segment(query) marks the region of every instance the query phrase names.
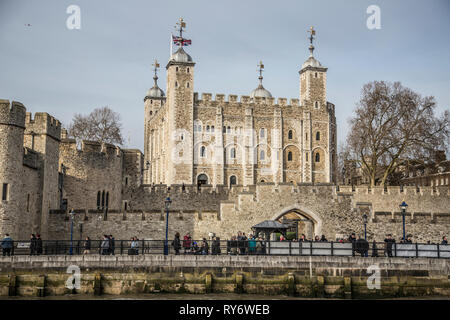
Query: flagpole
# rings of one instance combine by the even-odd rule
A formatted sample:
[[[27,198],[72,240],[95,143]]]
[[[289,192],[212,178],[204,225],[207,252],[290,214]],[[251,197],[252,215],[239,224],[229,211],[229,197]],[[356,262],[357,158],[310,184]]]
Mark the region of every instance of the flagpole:
[[[170,34],[170,58],[172,55],[172,48],[173,36],[174,35]]]

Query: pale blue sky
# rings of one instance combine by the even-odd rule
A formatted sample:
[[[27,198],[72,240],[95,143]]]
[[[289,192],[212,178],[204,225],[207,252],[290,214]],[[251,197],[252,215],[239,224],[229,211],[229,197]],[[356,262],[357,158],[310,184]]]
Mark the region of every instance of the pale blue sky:
[[[68,125],[74,113],[88,113],[94,108],[107,105],[121,115],[126,146],[143,150],[143,100],[146,90],[153,85],[151,65],[155,57],[161,62],[159,85],[165,91],[165,66],[169,58],[169,35],[180,16],[187,22],[187,36],[194,43],[186,49],[196,62],[194,90],[200,92],[247,95],[257,86],[256,66],[260,59],[265,63],[264,84],[274,97],[299,98],[299,68],[308,56],[307,31],[312,24],[317,32],[315,56],[328,70],[328,100],[336,105],[336,114],[338,121],[338,142],[343,142],[347,133],[347,120],[351,115],[364,84],[374,80],[398,81],[424,95],[435,95],[440,111],[450,108],[450,1],[372,0],[263,1],[259,0],[222,1],[206,0],[163,1],[47,0],[34,1],[14,0],[0,0],[0,98],[20,101],[32,112],[46,111]],[[66,29],[66,9],[71,3],[81,7],[81,30]],[[374,4],[381,8],[381,30],[370,30],[366,27],[367,7]]]

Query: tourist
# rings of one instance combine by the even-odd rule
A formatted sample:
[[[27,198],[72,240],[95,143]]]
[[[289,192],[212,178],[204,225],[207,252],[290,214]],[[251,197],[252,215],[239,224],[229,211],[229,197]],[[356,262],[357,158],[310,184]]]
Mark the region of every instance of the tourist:
[[[84,248],[83,255],[89,254],[91,249],[91,241],[89,237],[86,237],[84,244]]]
[[[109,240],[109,254],[114,255],[115,253],[115,240],[113,236],[111,235],[110,234],[108,238]]]
[[[38,255],[42,254],[43,248],[42,240],[39,233],[38,235],[37,233],[35,242],[36,244],[36,254]]]
[[[230,242],[230,252],[232,255],[236,255],[238,252],[237,253],[238,247],[238,243],[237,238],[236,236],[232,236]]]
[[[9,234],[6,234],[1,243],[3,256],[9,256],[11,255],[11,251],[13,247],[13,241]]]
[[[184,236],[183,242],[184,254],[187,252],[191,251],[191,243],[192,239],[189,232]]]
[[[349,236],[348,241],[349,242],[355,242],[357,240],[356,237],[355,233],[354,232]]]
[[[221,251],[220,246],[220,238],[218,237],[213,237],[213,241],[211,249],[212,249],[212,254],[215,255],[220,255]]]
[[[369,249],[369,244],[367,240],[366,240],[361,236],[359,236],[359,240],[358,238],[354,243],[354,250],[362,255],[360,256],[362,257],[366,257]]]
[[[101,244],[102,255],[108,255],[109,253],[109,249],[110,243],[109,239],[107,235],[104,235],[103,240]]]
[[[238,240],[238,246],[239,254],[244,254],[242,253],[246,250],[244,248],[243,235],[241,231],[238,231],[237,242]]]
[[[34,234],[31,234],[30,241],[30,255],[34,255],[36,252],[36,238]]]
[[[319,236],[317,234],[314,239],[315,242],[319,242],[320,240]]]
[[[179,255],[179,253],[181,246],[180,236],[179,232],[176,232],[174,239],[172,242],[172,245],[174,249],[175,253],[175,255]]]
[[[209,253],[209,245],[206,239],[207,238],[203,238],[201,249],[201,254],[204,255],[208,255]]]
[[[404,243],[412,244],[412,235],[408,234],[410,235],[407,235],[407,238]]]
[[[262,254],[262,238],[260,237],[259,236],[256,240],[256,254]]]
[[[395,239],[393,239],[391,234],[388,234],[386,239],[384,240],[385,244],[385,255],[387,252],[388,257],[392,257],[392,246],[394,242],[395,244]]]
[[[299,240],[300,242],[304,242],[307,241],[305,234],[302,234],[300,239]]]
[[[442,240],[441,245],[447,245],[448,244],[447,237],[445,236],[443,236]]]
[[[250,234],[248,243],[249,247],[249,254],[255,254],[256,252],[256,242],[254,237],[253,236],[252,234],[251,236]]]
[[[193,241],[193,247],[192,247],[194,255],[195,254],[201,254],[201,248],[199,248],[197,242],[195,241]]]
[[[372,243],[372,257],[378,257],[378,250],[377,248],[375,238]]]
[[[320,241],[323,242],[327,242],[328,241],[325,237],[325,235],[322,235]]]
[[[243,231],[242,235],[243,243],[243,254],[246,254],[248,251],[248,239],[245,233]]]
[[[283,234],[281,234],[279,238],[279,241],[285,241],[286,240]]]

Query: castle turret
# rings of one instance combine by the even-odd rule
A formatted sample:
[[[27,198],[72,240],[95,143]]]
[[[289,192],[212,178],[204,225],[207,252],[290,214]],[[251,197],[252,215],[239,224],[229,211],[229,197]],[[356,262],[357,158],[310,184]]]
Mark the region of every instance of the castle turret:
[[[190,44],[190,40],[184,39],[182,34],[185,24],[181,18],[179,24],[180,36],[173,39],[180,47],[171,57],[166,67],[167,71],[167,103],[168,107],[167,120],[169,125],[168,135],[166,138],[168,141],[168,148],[165,155],[166,158],[163,164],[169,166],[161,171],[166,173],[165,182],[171,184],[194,184],[193,166],[194,132],[193,133],[194,109],[193,105],[194,99],[193,93],[194,85],[194,68],[195,64],[190,55],[186,53],[183,47]]]
[[[152,144],[153,139],[152,138],[153,134],[150,128],[150,122],[159,110],[165,104],[166,98],[163,90],[159,88],[157,81],[158,80],[157,71],[160,65],[156,59],[154,63],[154,78],[153,76],[154,83],[153,87],[148,90],[144,99],[145,110],[144,143],[144,152],[145,156],[144,163],[145,168],[144,175],[144,183],[148,184],[152,182],[152,157],[151,153],[153,149]]]
[[[26,110],[22,104],[14,101],[10,103],[8,100],[0,100],[0,236],[4,236],[7,232],[13,237],[18,237],[19,233],[20,221],[18,221],[20,214],[22,198],[22,170],[24,153],[23,150],[23,144],[25,124]]]
[[[323,66],[314,56],[314,48],[313,43],[315,32],[312,26],[309,31],[310,35],[309,39],[310,43],[309,49],[310,55],[307,60],[303,63],[300,72],[300,98],[301,104],[304,108],[304,115],[302,139],[302,162],[303,182],[323,182],[328,183],[332,181],[332,164],[335,160],[330,157],[332,142],[334,138],[335,126],[332,129],[332,124],[335,123],[334,110],[327,101],[326,94],[326,76],[327,68]],[[323,121],[324,117],[328,118],[327,122]]]

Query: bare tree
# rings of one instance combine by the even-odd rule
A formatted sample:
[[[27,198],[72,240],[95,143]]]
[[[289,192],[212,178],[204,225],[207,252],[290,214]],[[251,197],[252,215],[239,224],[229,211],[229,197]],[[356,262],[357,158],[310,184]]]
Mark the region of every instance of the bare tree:
[[[78,140],[88,140],[121,145],[123,144],[123,138],[121,132],[121,128],[120,115],[106,106],[104,107],[95,109],[88,115],[75,114],[72,122],[69,127],[68,131],[68,135]]]
[[[434,155],[436,150],[447,150],[449,141],[450,129],[449,130],[450,118],[448,109],[440,116],[435,116],[436,103],[433,96],[424,97],[403,86],[398,82],[392,83],[381,81],[375,81],[365,85],[362,90],[362,95],[356,109],[356,115],[350,121],[351,128],[347,138],[347,145],[351,158],[358,162],[369,179],[371,187],[377,184],[385,185],[389,177],[400,165],[404,165],[411,161],[427,163]]]

